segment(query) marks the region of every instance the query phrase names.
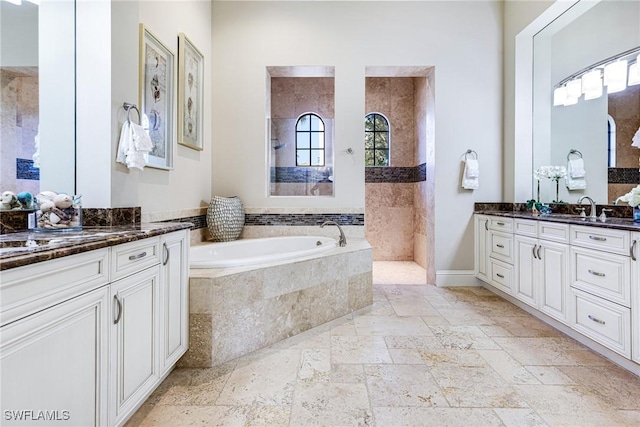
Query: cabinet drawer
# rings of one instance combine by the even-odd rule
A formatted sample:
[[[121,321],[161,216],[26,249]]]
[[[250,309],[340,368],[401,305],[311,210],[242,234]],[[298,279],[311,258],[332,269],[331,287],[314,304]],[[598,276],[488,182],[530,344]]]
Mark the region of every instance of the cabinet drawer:
[[[3,271],[0,277],[0,326],[19,319],[104,285],[108,284],[108,250],[107,248],[69,256]]]
[[[490,257],[498,259],[508,263],[513,263],[513,235],[504,233],[495,232],[491,231],[490,234]]]
[[[513,232],[513,218],[493,217],[489,217],[489,230],[508,232]]]
[[[491,284],[497,288],[509,294],[512,294],[513,272],[513,268],[511,265],[492,259],[490,263],[490,270]]]
[[[566,224],[557,223],[545,221],[538,221],[538,235],[540,239],[548,240],[563,243],[568,243],[570,239],[570,226]]]
[[[630,308],[630,259],[627,257],[579,248],[571,247],[571,274],[572,286]]]
[[[630,309],[610,302],[578,290],[572,289],[572,293],[575,304],[574,329],[580,332],[601,344],[629,358],[631,354],[630,347],[631,330],[630,313]]]
[[[111,258],[111,281],[114,281],[159,263],[160,259],[159,252],[159,237],[140,240],[112,247]]]
[[[536,238],[538,235],[537,222],[539,221],[520,219],[514,219],[514,232],[515,234],[527,236]]]
[[[630,251],[630,233],[627,231],[607,229],[598,227],[580,226],[571,225],[571,244],[578,246],[616,253],[621,255],[628,256]]]

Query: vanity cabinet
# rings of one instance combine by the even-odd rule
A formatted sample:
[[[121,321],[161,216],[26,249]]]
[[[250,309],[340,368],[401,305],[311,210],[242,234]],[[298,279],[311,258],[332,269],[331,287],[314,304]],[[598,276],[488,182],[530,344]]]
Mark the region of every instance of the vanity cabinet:
[[[489,283],[507,294],[512,294],[514,281],[513,274],[513,220],[509,218],[493,217],[488,217],[488,226],[489,230],[488,235]]]
[[[0,369],[2,373],[2,387],[0,401],[4,425],[25,425],[24,421],[8,420],[5,411],[48,411],[53,420],[63,425],[123,425],[160,383],[187,349],[188,337],[188,229],[166,234],[3,271],[0,282]]]
[[[484,215],[475,215],[474,220],[474,244],[475,248],[474,255],[474,272],[476,277],[486,282],[490,281],[489,280],[489,230],[488,226],[489,222],[489,217]]]
[[[632,341],[632,358],[636,363],[640,363],[640,232],[632,233],[630,250],[631,266],[631,294],[633,311],[632,309],[632,324],[631,329],[633,334]]]
[[[515,260],[514,265],[516,273],[514,288],[514,296],[520,300],[538,309],[559,321],[566,323],[567,319],[567,299],[569,264],[569,248],[567,244],[545,239],[549,234],[546,225],[537,221],[527,220],[515,220],[516,233],[521,233],[515,235]],[[551,236],[558,236],[563,234],[568,237],[569,226],[564,224],[556,224],[560,229],[553,227],[556,232]]]

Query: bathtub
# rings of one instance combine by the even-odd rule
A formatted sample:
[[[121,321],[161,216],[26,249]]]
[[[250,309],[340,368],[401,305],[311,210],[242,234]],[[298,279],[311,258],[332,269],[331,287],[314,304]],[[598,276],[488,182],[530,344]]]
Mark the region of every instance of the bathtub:
[[[314,236],[288,236],[286,237],[274,237],[251,239],[245,239],[228,242],[218,242],[192,246],[190,250],[190,268],[222,268],[262,264],[303,257],[329,251],[337,246],[337,241],[333,238]]]

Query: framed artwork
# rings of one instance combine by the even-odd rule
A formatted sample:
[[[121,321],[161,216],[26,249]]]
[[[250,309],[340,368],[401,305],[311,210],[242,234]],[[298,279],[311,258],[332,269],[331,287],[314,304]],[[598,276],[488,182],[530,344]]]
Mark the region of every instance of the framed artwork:
[[[178,143],[197,150],[203,150],[203,107],[204,93],[203,89],[204,71],[204,59],[203,55],[188,38],[184,33],[179,33],[178,38],[178,127]]]
[[[154,35],[141,23],[139,27],[139,104],[142,113],[148,117],[148,124],[149,134],[153,143],[153,148],[148,157],[147,166],[162,169],[173,169],[174,138],[173,119],[174,53]]]

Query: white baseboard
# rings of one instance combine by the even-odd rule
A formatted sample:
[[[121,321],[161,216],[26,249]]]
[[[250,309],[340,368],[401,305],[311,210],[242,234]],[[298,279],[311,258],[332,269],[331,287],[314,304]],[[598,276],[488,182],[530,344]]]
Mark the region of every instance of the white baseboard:
[[[436,285],[439,287],[470,286],[482,286],[482,282],[476,278],[473,270],[440,270],[436,272]]]

